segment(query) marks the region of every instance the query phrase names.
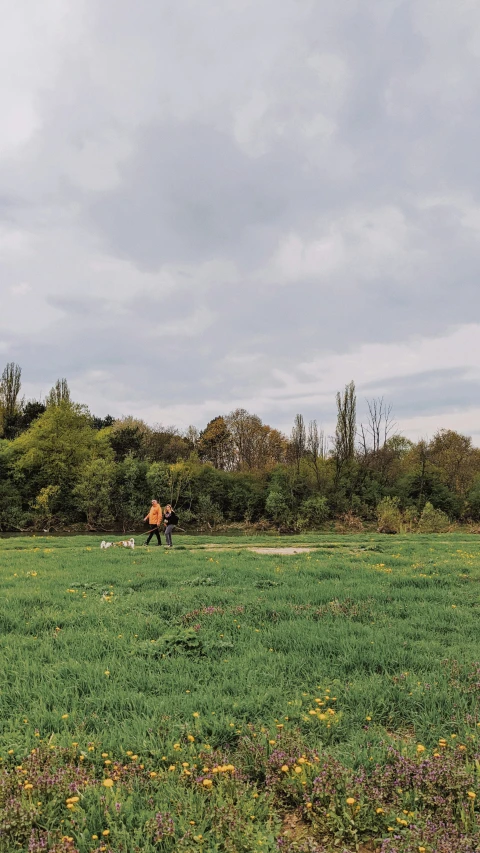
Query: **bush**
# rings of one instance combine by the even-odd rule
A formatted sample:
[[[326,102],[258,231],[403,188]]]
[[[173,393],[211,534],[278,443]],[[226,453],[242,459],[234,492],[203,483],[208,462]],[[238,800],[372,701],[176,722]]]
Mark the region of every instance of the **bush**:
[[[402,524],[402,517],[399,505],[399,499],[396,497],[384,497],[377,506],[377,510],[378,532],[388,534],[395,534],[400,532]]]
[[[213,528],[223,522],[224,518],[221,510],[218,504],[207,494],[199,494],[197,501],[197,518],[200,524],[204,523]]]
[[[317,529],[329,518],[329,508],[327,500],[324,496],[317,495],[307,499],[301,505],[297,523],[300,530],[313,529]]]
[[[285,497],[280,491],[273,490],[269,492],[266,502],[265,508],[267,513],[275,523],[285,523],[290,516],[290,510]]]
[[[442,511],[438,509],[435,509],[431,503],[427,502],[420,517],[418,528],[418,532],[425,533],[437,533],[449,531],[450,521],[447,515]]]
[[[409,532],[411,532],[416,529],[418,524],[419,518],[418,509],[414,506],[409,506],[405,509],[404,516],[404,521]]]

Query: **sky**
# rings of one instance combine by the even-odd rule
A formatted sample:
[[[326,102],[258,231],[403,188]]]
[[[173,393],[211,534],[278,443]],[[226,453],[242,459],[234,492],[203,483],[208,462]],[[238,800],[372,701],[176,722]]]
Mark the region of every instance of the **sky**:
[[[25,397],[43,397],[58,377],[67,377],[74,398],[97,415],[133,415],[153,424],[204,427],[209,419],[242,406],[271,425],[289,433],[297,411],[333,432],[336,392],[354,379],[361,418],[367,399],[383,396],[391,406],[399,430],[412,439],[429,438],[440,428],[457,429],[480,443],[480,5],[477,0],[373,0],[143,0],[3,0],[0,45],[0,361],[20,363]]]

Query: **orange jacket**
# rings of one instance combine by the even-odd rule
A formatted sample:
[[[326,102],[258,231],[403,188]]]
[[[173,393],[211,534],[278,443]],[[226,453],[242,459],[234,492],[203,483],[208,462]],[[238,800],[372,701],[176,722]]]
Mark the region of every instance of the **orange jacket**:
[[[154,506],[152,506],[148,514],[148,520],[150,524],[160,525],[162,518],[162,507],[158,504]]]

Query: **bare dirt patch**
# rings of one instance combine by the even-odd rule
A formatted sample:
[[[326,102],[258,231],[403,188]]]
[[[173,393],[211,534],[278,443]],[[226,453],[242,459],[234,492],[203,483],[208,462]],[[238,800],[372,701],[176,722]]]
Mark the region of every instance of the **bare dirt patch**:
[[[292,555],[304,553],[308,553],[314,550],[313,548],[309,547],[289,547],[267,548],[258,548],[252,547],[247,549],[258,554],[273,555]]]

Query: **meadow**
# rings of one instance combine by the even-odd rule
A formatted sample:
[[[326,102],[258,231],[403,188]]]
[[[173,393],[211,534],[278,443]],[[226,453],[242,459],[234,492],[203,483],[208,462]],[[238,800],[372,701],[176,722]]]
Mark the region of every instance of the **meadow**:
[[[173,551],[153,547],[99,551],[99,536],[10,538],[0,540],[0,851],[92,853],[286,851],[381,851],[385,853],[472,853],[479,850],[480,696],[480,538],[457,532],[449,535],[306,535],[293,538],[176,536]],[[308,546],[308,554],[258,554],[250,548]]]

